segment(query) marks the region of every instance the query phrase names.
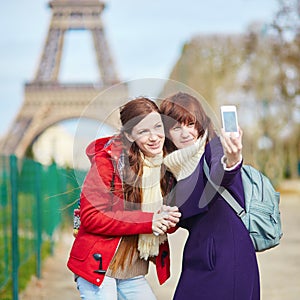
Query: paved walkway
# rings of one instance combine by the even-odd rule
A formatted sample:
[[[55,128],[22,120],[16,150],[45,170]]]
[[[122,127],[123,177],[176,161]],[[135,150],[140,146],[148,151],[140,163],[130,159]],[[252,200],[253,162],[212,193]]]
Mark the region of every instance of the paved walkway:
[[[20,300],[71,300],[80,299],[78,292],[77,292],[72,273],[67,269],[66,264],[67,259],[73,239],[72,232],[64,232],[58,241],[55,251],[54,255],[48,258],[44,263],[42,267],[42,279],[38,280],[34,276],[24,292],[19,295]]]
[[[262,300],[298,300],[300,296],[300,192],[300,181],[290,181],[283,184],[281,190],[281,210],[284,236],[280,245],[276,248],[258,254],[258,258],[260,269],[262,292]],[[38,280],[33,278],[27,288],[19,297],[20,300],[75,300],[80,299],[72,275],[66,267],[66,262],[73,238],[71,233],[64,233],[58,242],[54,256],[49,258],[44,262],[42,275],[42,279]],[[184,242],[187,236],[186,231],[180,229],[174,234],[170,236],[170,241],[172,257],[172,277],[163,286],[159,286],[155,274],[154,268],[152,266],[148,275],[148,279],[154,290],[157,296],[158,300],[171,300],[180,273],[181,255]]]

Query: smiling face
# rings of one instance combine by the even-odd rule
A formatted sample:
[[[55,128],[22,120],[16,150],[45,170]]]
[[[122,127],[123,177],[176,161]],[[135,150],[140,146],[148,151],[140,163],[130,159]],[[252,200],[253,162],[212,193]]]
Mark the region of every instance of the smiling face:
[[[186,147],[191,145],[194,143],[207,132],[208,137],[207,141],[216,135],[215,134],[214,127],[209,117],[203,108],[199,100],[192,95],[182,92],[178,92],[168,97],[161,102],[160,106],[160,110],[163,117],[164,127],[167,134],[167,138],[165,142],[165,148],[168,153],[175,151],[177,149]]]
[[[158,112],[153,112],[149,114],[133,127],[131,133],[126,135],[129,141],[135,142],[144,155],[149,157],[153,157],[161,153],[162,153],[165,136],[164,129],[161,117]]]
[[[195,126],[195,123],[191,122],[187,124],[181,124],[177,122],[174,126],[170,128],[169,133],[171,139],[175,146],[179,149],[187,147],[193,144],[197,141],[199,135],[198,131]]]

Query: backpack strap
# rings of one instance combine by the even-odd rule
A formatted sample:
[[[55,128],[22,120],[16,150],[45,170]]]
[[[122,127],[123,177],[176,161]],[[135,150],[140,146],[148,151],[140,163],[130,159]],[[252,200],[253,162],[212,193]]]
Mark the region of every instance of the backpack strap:
[[[115,190],[115,178],[117,165],[116,167],[116,162],[113,158],[112,160],[113,167],[113,171],[112,178],[110,184],[110,191],[112,194]]]
[[[210,183],[215,189],[224,199],[232,208],[235,211],[239,218],[241,218],[246,214],[245,210],[234,198],[230,193],[228,190],[221,186],[216,185],[210,178],[209,169],[209,168],[204,155],[204,164],[203,166],[204,172],[207,178]]]

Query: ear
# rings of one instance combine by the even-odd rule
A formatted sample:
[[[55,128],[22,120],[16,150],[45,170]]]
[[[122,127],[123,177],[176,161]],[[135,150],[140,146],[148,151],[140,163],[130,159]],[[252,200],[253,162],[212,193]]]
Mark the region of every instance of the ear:
[[[125,135],[128,140],[132,143],[134,142],[134,140],[131,135],[125,132],[124,133]]]

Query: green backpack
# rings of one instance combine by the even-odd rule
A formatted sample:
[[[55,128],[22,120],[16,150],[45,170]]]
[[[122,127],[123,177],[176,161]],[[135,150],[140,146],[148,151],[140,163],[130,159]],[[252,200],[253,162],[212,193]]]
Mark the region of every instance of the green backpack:
[[[239,204],[230,193],[230,192],[223,187],[213,183],[209,175],[209,169],[206,161],[204,158],[204,171],[207,178],[212,185],[217,191],[235,211],[246,227],[249,233],[256,251],[259,252],[272,248],[278,245],[283,234],[282,231],[279,207],[280,197],[280,193],[276,191],[268,178],[255,168],[249,165],[243,165],[241,171],[245,197],[245,209],[239,205]]]

